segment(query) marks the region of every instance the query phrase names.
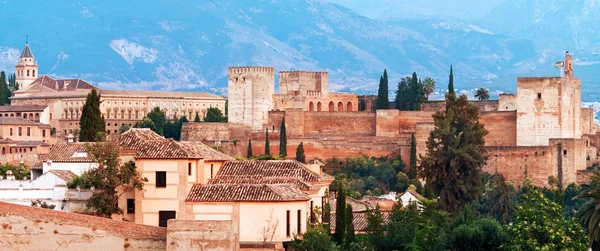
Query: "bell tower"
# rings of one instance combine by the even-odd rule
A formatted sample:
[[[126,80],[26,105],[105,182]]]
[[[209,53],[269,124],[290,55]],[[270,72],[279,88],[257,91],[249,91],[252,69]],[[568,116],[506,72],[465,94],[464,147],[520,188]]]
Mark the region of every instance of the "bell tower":
[[[26,44],[21,54],[20,59],[17,63],[16,68],[16,82],[20,90],[21,89],[26,88],[34,82],[38,77],[38,66],[32,53],[27,40]]]

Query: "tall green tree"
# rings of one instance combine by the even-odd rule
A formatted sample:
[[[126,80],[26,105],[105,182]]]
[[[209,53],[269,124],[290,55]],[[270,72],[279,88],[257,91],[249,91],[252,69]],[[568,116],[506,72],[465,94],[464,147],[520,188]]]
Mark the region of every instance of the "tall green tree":
[[[365,230],[368,234],[369,240],[371,244],[377,247],[381,245],[378,244],[384,242],[385,238],[385,228],[381,226],[385,226],[383,215],[381,211],[380,206],[377,204],[374,209],[367,209],[366,215],[367,219],[367,225]],[[376,250],[385,250],[383,249],[377,248]]]
[[[576,213],[575,216],[583,227],[587,230],[587,235],[592,245],[592,251],[600,250],[600,174],[598,171],[594,171],[593,175],[590,177],[591,183],[582,185],[582,192],[573,198],[575,200],[581,200],[585,201]]]
[[[266,128],[265,145],[265,155],[270,155],[270,146],[269,141],[268,128]]]
[[[410,164],[409,169],[408,176],[411,180],[416,178],[417,176],[417,159],[416,144],[416,140],[415,135],[413,132],[411,135],[411,139],[410,158]]]
[[[417,72],[413,72],[409,86],[410,92],[409,99],[410,97],[409,103],[410,101],[410,110],[416,111],[420,110],[420,104],[424,102],[426,99],[424,86],[422,82],[418,77],[416,73]]]
[[[451,64],[449,79],[448,89],[448,93],[455,94],[455,92],[453,80],[453,71],[452,66]]]
[[[306,160],[304,150],[303,143],[302,141],[298,147],[297,146],[296,153],[296,159],[297,161],[302,163],[306,163]]]
[[[487,160],[484,137],[488,132],[479,121],[479,110],[477,106],[469,102],[466,95],[461,95],[458,99],[452,92],[446,95],[446,110],[436,112],[433,116],[435,128],[431,133],[427,141],[427,156],[421,156],[420,174],[426,181],[428,188],[440,196],[440,202],[449,213],[459,213],[465,205],[477,199],[482,186],[481,169]]]
[[[152,111],[147,114],[146,115],[142,120],[141,122],[137,123],[135,127],[140,128],[148,128],[160,135],[164,135],[164,128],[168,121],[167,121],[165,113],[158,107],[154,107]]]
[[[489,92],[487,89],[482,87],[483,88],[478,88],[475,92],[474,97],[481,101],[485,100],[489,100],[490,97]]]
[[[516,213],[516,219],[512,225],[507,227],[511,237],[510,245],[506,247],[509,250],[588,250],[588,239],[585,231],[580,224],[577,223],[575,219],[564,220],[562,214],[562,207],[546,198],[541,191],[534,189],[520,196],[522,202],[519,206]]]
[[[279,148],[280,156],[284,158],[287,156],[287,136],[285,122],[285,118],[283,118],[280,125],[280,137]]]
[[[388,87],[388,79],[387,70],[384,70],[383,76],[381,77],[380,78],[380,82],[378,92],[377,102],[376,109],[387,109],[389,108]]]
[[[249,139],[247,153],[247,158],[249,159],[253,157],[252,148],[252,144],[251,139]]]
[[[346,225],[347,223],[346,230],[345,241],[344,241],[347,248],[352,242],[353,244],[356,240],[354,223],[353,222],[354,219],[352,205],[347,203],[346,208]]]
[[[398,84],[395,100],[396,108],[397,109],[405,111],[407,110],[411,110],[412,104],[410,101],[410,95],[411,91],[409,85],[413,79],[409,76],[402,78],[400,82]]]
[[[429,100],[430,93],[431,94],[435,92],[436,83],[434,79],[430,77],[426,77],[424,81],[423,81],[425,96],[426,94],[426,100]]]
[[[487,215],[495,218],[499,221],[504,224],[508,224],[513,217],[516,211],[516,207],[517,199],[516,192],[513,186],[510,182],[506,182],[504,176],[500,174],[495,174],[491,177],[492,181],[492,186],[490,190],[484,193],[484,198],[486,198],[485,205],[487,208]]]
[[[227,122],[225,116],[224,117],[220,109],[216,107],[212,107],[207,109],[207,113],[205,118],[204,119],[205,122]]]
[[[12,90],[13,89],[16,87],[16,75],[14,72],[13,74],[9,74],[8,76],[8,80],[9,86]]]
[[[9,105],[10,103],[9,97],[11,96],[11,92],[8,86],[5,73],[6,72],[2,71],[0,73],[0,105]]]
[[[343,244],[346,233],[347,221],[346,223],[347,218],[346,213],[346,189],[342,180],[338,180],[337,183],[336,211],[336,215],[334,240],[339,244]]]
[[[100,107],[100,96],[95,89],[91,89],[93,90],[87,95],[86,101],[84,105],[82,110],[82,114],[80,120],[79,141],[84,142],[93,142],[102,141],[103,139],[102,135],[104,134],[106,129],[104,119],[101,114]]]
[[[201,122],[200,118],[198,113],[197,112],[194,120],[194,122]]]

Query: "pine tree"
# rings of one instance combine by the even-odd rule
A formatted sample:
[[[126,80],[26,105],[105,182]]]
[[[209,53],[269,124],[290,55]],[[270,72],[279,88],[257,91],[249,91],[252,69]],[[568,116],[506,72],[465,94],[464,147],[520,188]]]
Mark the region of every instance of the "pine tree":
[[[269,142],[268,127],[266,130],[265,147],[265,155],[270,155],[270,147]]]
[[[378,91],[377,104],[376,108],[379,109],[387,109],[389,108],[388,87],[388,81],[387,70],[384,70],[384,73],[382,77],[380,77],[380,82]]]
[[[449,213],[457,213],[461,211],[463,206],[477,199],[482,185],[481,170],[487,159],[485,155],[486,151],[484,138],[488,132],[479,121],[479,110],[477,106],[469,102],[466,95],[461,95],[458,99],[454,93],[448,93],[446,97],[446,110],[436,112],[433,116],[435,128],[431,133],[427,141],[427,155],[421,158],[421,163],[419,167],[420,174],[425,180],[428,187],[435,193],[439,195],[440,203]]]
[[[339,180],[338,179],[337,186],[336,211],[335,232],[334,238],[337,243],[341,245],[344,241],[344,238],[346,234],[347,219],[346,214],[346,190],[343,184],[343,181]]]
[[[345,243],[346,247],[352,243],[356,242],[355,232],[355,228],[353,222],[353,210],[351,204],[347,204],[346,209],[346,224],[347,224],[346,228]]]
[[[226,122],[226,120],[221,111],[221,110],[215,107],[212,107],[207,109],[206,117],[204,119],[205,122]]]
[[[416,178],[417,174],[417,169],[416,171],[417,165],[417,161],[416,144],[416,140],[415,135],[416,134],[412,133],[411,138],[410,158],[410,164],[409,169],[408,176],[411,180],[415,178]]]
[[[247,158],[249,159],[253,157],[252,148],[252,144],[251,139],[249,139],[247,153]]]
[[[306,161],[304,151],[303,143],[302,141],[298,147],[297,146],[296,153],[296,159],[297,161],[302,163],[306,163]]]
[[[104,119],[100,111],[100,96],[95,89],[93,89],[88,95],[85,103],[82,110],[82,115],[80,121],[79,141],[84,142],[92,142],[103,141],[102,136],[105,131],[105,126]]]
[[[281,155],[284,159],[287,155],[287,139],[285,122],[285,118],[283,118],[281,122],[280,129],[280,145],[279,143],[280,157]]]
[[[452,65],[451,65],[449,78],[448,93],[456,94],[455,93],[455,91],[453,81],[453,72]]]
[[[194,120],[194,122],[201,122],[200,118],[198,113],[197,112]]]

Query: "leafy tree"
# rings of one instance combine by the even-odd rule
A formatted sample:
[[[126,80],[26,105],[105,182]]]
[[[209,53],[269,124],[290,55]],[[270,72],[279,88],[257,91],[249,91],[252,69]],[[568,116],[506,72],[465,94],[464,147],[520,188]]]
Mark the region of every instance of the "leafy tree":
[[[280,142],[279,146],[280,156],[282,156],[284,159],[287,155],[287,138],[285,122],[285,118],[283,118],[280,125]]]
[[[194,122],[201,122],[200,118],[198,113],[197,112],[194,120]]]
[[[453,71],[452,66],[451,64],[449,79],[448,90],[448,94],[455,94],[455,92],[453,80]]]
[[[356,240],[354,223],[353,222],[353,212],[352,205],[348,204],[347,203],[346,210],[346,222],[347,226],[346,227],[345,244],[347,248],[350,244],[355,242]]]
[[[164,129],[167,122],[166,116],[164,112],[158,107],[154,107],[152,111],[146,114],[147,115],[143,118],[141,122],[140,122],[135,125],[136,128],[148,128],[160,135],[164,135]]]
[[[397,88],[395,100],[396,108],[400,110],[411,110],[410,93],[411,91],[409,85],[412,81],[412,77],[408,76],[403,78],[402,78],[400,82],[398,84],[398,88]]]
[[[397,191],[402,192],[406,191],[407,187],[408,189],[410,179],[409,178],[406,174],[402,172],[398,172],[396,176],[397,180]]]
[[[307,230],[303,235],[301,239],[295,236],[293,242],[292,240],[291,247],[296,251],[330,251],[337,250],[337,246],[331,242],[327,229],[320,225],[310,225],[309,223]]]
[[[346,234],[347,221],[346,210],[346,191],[343,180],[338,180],[337,185],[336,211],[336,222],[334,238],[337,243],[341,245],[344,241],[344,238]]]
[[[563,203],[563,207],[565,218],[574,217],[576,212],[579,211],[582,206],[588,199],[575,199],[576,196],[583,192],[583,187],[576,183],[572,183],[567,186],[564,192]]]
[[[268,128],[266,128],[265,146],[265,155],[270,155],[270,148],[269,141]]]
[[[485,202],[487,209],[487,215],[493,217],[502,223],[508,224],[515,214],[517,201],[516,194],[515,190],[512,184],[506,181],[503,175],[499,174],[494,174],[492,177],[492,188],[488,191],[485,192],[484,197],[488,199]]]
[[[220,109],[216,107],[212,107],[207,109],[207,113],[205,118],[204,119],[205,122],[227,122],[226,119],[225,115],[224,117]]]
[[[426,77],[424,81],[423,82],[424,88],[424,92],[426,96],[426,99],[429,100],[429,97],[435,90],[436,83],[434,79],[430,77]]]
[[[549,200],[538,190],[535,189],[522,195],[522,202],[517,209],[515,222],[508,228],[511,239],[510,244],[506,247],[512,250],[587,250],[588,241],[583,228],[574,219],[564,220],[562,216],[562,209],[560,205]]]
[[[146,128],[150,129],[155,132],[159,132],[159,130],[155,123],[148,117],[146,115],[142,120],[134,125],[135,128]]]
[[[411,136],[411,140],[410,159],[410,163],[408,175],[409,178],[412,179],[416,178],[417,174],[417,162],[416,143],[416,139],[414,133],[412,133]]]
[[[388,87],[388,79],[387,70],[384,70],[383,76],[380,78],[380,82],[378,92],[377,102],[376,109],[387,109],[389,108]]]
[[[26,178],[26,179],[30,180],[31,176],[30,177],[30,173],[24,164],[18,165],[12,165],[8,163],[4,163],[6,164],[0,165],[0,176],[7,177],[7,171],[11,171],[16,180],[22,180]]]
[[[249,159],[253,157],[252,148],[251,138],[250,140],[249,138],[247,153],[247,158]]]
[[[585,201],[576,213],[575,216],[581,224],[587,231],[587,235],[592,243],[592,250],[600,250],[600,173],[594,170],[594,174],[590,178],[591,183],[582,185],[583,190],[578,195],[574,197],[575,201],[581,199]]]
[[[464,250],[502,250],[501,247],[509,241],[509,236],[501,225],[495,219],[481,219],[468,224],[461,225],[455,228],[454,228],[450,244],[450,250],[455,250],[459,251]]]
[[[181,135],[182,127],[184,123],[189,122],[186,116],[182,116],[181,118],[172,120],[173,121],[168,121],[163,125],[163,129],[164,137],[167,138],[171,138],[175,140],[180,140]]]
[[[428,188],[440,196],[440,202],[449,213],[458,213],[463,206],[477,199],[482,185],[481,168],[486,162],[484,136],[488,133],[485,129],[483,124],[479,123],[479,110],[477,106],[468,102],[466,94],[457,99],[455,94],[451,93],[446,96],[446,110],[437,112],[433,115],[435,128],[430,134],[427,143],[427,156],[421,156],[420,174],[426,181]]]
[[[302,141],[298,147],[297,146],[296,153],[296,160],[302,163],[306,163],[306,160],[304,152],[303,142]]]
[[[87,98],[82,110],[82,114],[80,120],[79,141],[86,142],[92,142],[103,141],[102,136],[105,132],[105,122],[100,110],[100,96],[95,89],[91,89],[93,90],[87,95]]]
[[[483,88],[478,88],[475,92],[474,97],[481,101],[484,100],[489,100],[490,97],[489,92],[487,89],[482,87]]]
[[[384,250],[381,245],[377,245],[383,242],[385,238],[385,229],[381,226],[385,226],[384,221],[383,214],[378,204],[374,209],[367,209],[366,215],[367,219],[367,225],[365,230],[369,236],[370,242],[374,247],[375,245],[375,250]]]
[[[95,189],[92,196],[88,199],[86,207],[94,210],[96,214],[102,216],[110,218],[112,214],[123,212],[118,206],[119,197],[122,195],[122,189],[129,186],[140,191],[143,187],[143,181],[141,175],[137,170],[134,162],[130,162],[123,164],[120,161],[118,148],[112,143],[106,142],[102,143],[94,143],[86,145],[87,152],[93,156],[97,161],[99,166],[88,170],[82,176],[82,183],[92,185]]]

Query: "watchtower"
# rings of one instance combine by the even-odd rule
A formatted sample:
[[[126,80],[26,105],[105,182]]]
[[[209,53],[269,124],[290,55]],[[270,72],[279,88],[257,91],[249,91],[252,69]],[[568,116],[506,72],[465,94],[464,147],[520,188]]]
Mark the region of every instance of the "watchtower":
[[[246,66],[244,67],[230,67],[228,70],[228,121],[231,123],[236,123],[248,125],[255,130],[262,130],[264,125],[268,123],[268,113],[271,109],[273,101],[274,87],[274,68],[270,67]]]

